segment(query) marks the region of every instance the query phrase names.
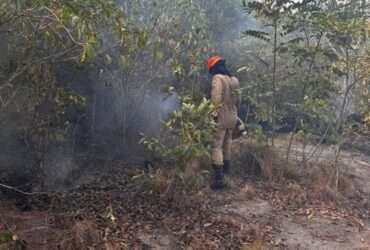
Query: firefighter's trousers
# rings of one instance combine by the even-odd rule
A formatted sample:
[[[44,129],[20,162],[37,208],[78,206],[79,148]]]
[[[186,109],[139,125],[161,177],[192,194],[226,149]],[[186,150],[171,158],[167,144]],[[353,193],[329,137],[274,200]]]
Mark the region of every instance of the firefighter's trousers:
[[[223,165],[225,160],[231,160],[232,135],[233,130],[231,129],[227,129],[219,127],[216,132],[214,140],[212,146],[212,163],[216,165]]]

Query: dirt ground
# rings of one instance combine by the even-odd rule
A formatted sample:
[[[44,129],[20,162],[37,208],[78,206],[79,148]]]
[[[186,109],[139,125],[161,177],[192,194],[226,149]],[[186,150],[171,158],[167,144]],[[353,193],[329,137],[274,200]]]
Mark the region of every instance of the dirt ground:
[[[245,177],[238,174],[230,178],[231,188],[223,192],[213,192],[207,188],[196,194],[194,199],[188,200],[172,201],[150,193],[138,191],[131,184],[133,177],[128,178],[126,172],[119,173],[123,166],[115,166],[108,170],[105,176],[94,179],[93,175],[88,178],[88,184],[81,184],[68,192],[57,194],[47,202],[48,206],[38,205],[31,211],[21,212],[10,202],[2,202],[0,209],[0,231],[11,231],[14,239],[12,243],[0,245],[0,249],[33,249],[37,250],[62,249],[156,249],[160,250],[187,249],[313,249],[363,250],[370,249],[370,214],[365,203],[370,201],[370,156],[363,152],[344,151],[340,160],[355,189],[362,196],[354,196],[341,203],[310,198],[310,189],[292,182],[281,184],[271,184],[267,179],[257,179]],[[319,155],[312,156],[320,162],[328,161],[332,154],[332,148],[328,146],[317,151]],[[295,144],[292,153],[292,157],[302,153],[300,145]],[[284,147],[285,139],[277,142],[276,151]],[[306,152],[311,152],[315,147],[308,147]]]

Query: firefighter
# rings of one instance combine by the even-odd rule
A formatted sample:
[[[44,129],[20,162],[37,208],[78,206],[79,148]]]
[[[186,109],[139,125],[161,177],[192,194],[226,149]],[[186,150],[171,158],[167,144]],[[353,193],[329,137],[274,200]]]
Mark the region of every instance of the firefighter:
[[[240,104],[240,87],[239,80],[235,77],[231,75],[226,66],[226,61],[219,56],[213,56],[208,61],[208,68],[209,72],[212,76],[212,82],[211,101],[216,107],[216,111],[214,115],[214,118],[217,125],[217,131],[216,131],[212,146],[212,157],[213,179],[210,187],[215,190],[225,188],[224,175],[229,175],[231,166],[231,155],[232,137],[233,131],[236,126],[238,118],[238,108]]]

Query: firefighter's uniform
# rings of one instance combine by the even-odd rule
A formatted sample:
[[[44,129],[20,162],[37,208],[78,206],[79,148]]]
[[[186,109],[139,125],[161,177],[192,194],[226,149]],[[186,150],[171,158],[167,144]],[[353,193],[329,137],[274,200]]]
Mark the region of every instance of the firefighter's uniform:
[[[237,118],[238,108],[240,102],[239,91],[240,85],[238,79],[235,77],[231,77],[224,75],[219,74],[212,77],[212,89],[211,98],[212,102],[217,108],[216,117],[217,125],[217,129],[213,143],[212,148],[212,160],[213,164],[218,165],[223,165],[225,161],[231,160],[231,156],[232,136],[233,130],[236,126],[237,122]]]

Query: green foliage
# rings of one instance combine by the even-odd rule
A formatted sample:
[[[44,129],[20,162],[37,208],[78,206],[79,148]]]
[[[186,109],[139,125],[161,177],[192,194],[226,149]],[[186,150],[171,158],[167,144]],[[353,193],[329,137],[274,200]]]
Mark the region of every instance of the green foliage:
[[[9,231],[0,231],[0,247],[7,247],[8,249],[21,250],[26,250],[27,248],[27,244],[25,241],[18,239],[17,235],[14,234]]]
[[[164,175],[163,171],[159,170],[156,170],[144,175],[140,176],[141,185],[144,190],[147,191],[157,194],[161,194],[165,193],[168,188],[170,184],[171,179],[168,176]]]
[[[267,42],[270,42],[271,38],[269,37],[269,33],[261,31],[255,30],[248,30],[242,33],[245,34],[243,35],[250,36],[263,40]]]
[[[115,223],[117,219],[115,215],[114,215],[115,213],[113,208],[111,204],[110,206],[107,207],[105,211],[105,218],[106,218],[112,222],[113,223]]]
[[[77,110],[83,107],[86,103],[86,98],[70,90],[58,86],[54,75],[53,69],[46,65],[35,65],[30,69],[32,77],[30,83],[35,87],[28,90],[27,93],[32,97],[25,100],[30,107],[31,108],[35,107],[34,114],[32,121],[34,123],[32,127],[30,127],[31,134],[47,134],[56,140],[63,141],[66,135],[69,121],[68,112],[72,109]]]
[[[205,96],[204,85],[210,84],[204,64],[206,58],[217,48],[224,52],[233,67],[244,65],[238,73],[243,85],[243,95],[255,105],[255,122],[264,121],[276,131],[287,116],[295,115],[295,130],[304,134],[304,138],[330,133],[337,137],[343,130],[345,115],[342,110],[348,103],[344,102],[333,110],[330,101],[336,97],[340,97],[353,103],[366,122],[370,123],[369,82],[370,71],[368,35],[370,26],[365,14],[368,8],[353,1],[292,1],[286,0],[242,1],[244,9],[258,20],[256,25],[242,34],[257,39],[239,39],[239,29],[230,29],[241,23],[234,7],[239,7],[240,1],[228,0],[223,1],[213,0],[206,1],[172,0],[155,1],[71,0],[52,1],[42,0],[2,0],[0,4],[0,38],[5,37],[4,42],[7,50],[0,60],[0,108],[2,112],[21,112],[24,120],[18,124],[20,131],[25,131],[28,142],[38,151],[44,152],[51,142],[62,143],[69,139],[71,125],[68,116],[68,109],[81,109],[86,102],[83,97],[66,88],[68,82],[56,82],[55,71],[61,64],[99,72],[99,80],[113,87],[115,91],[112,110],[117,111],[118,130],[126,136],[130,123],[147,96],[146,91],[172,86],[178,94],[192,96],[182,100],[182,106],[165,125],[172,144],[162,139],[146,139],[142,141],[148,149],[175,163],[183,170],[192,160],[208,156],[210,142],[213,128],[208,114],[213,108],[208,101],[204,100],[196,104],[191,100],[199,100]],[[250,125],[249,132],[259,140],[265,140],[266,135],[258,126]],[[331,121],[338,125],[327,133]],[[127,138],[121,138],[124,144]]]
[[[43,49],[59,47],[67,48],[71,46],[75,46],[77,51],[80,55],[80,62],[85,63],[88,59],[97,55],[98,46],[102,41],[98,34],[98,29],[105,25],[111,25],[117,31],[125,29],[123,21],[122,14],[113,1],[90,0],[86,1],[75,0],[73,1],[23,1],[19,0],[16,5],[11,1],[6,1],[6,14],[7,18],[2,23],[0,19],[0,24],[7,25],[11,20],[13,27],[23,29],[14,29],[11,34],[17,37],[18,42],[14,45],[20,46],[21,42],[30,43],[43,42]]]
[[[204,58],[211,50],[210,27],[204,12],[204,8],[199,1],[175,0],[166,0],[150,4],[150,1],[141,0],[136,4],[131,4],[139,9],[138,14],[133,16],[134,20],[142,20],[145,15],[144,21],[149,30],[155,31],[148,35],[149,39],[147,45],[147,49],[151,49],[153,59],[147,61],[156,65],[166,65],[176,78],[176,90],[184,95],[188,94],[194,97],[203,97],[199,91],[199,84],[195,84],[201,81],[204,71]],[[148,9],[140,7],[145,5]]]
[[[52,143],[57,144],[68,142],[73,134],[70,120],[73,112],[79,113],[86,102],[85,98],[67,88],[68,82],[57,82],[56,72],[60,65],[67,64],[71,66],[83,66],[107,55],[102,52],[102,48],[107,46],[105,36],[110,36],[117,44],[120,37],[119,31],[125,30],[127,35],[132,33],[127,25],[122,10],[116,6],[115,1],[97,0],[48,1],[42,0],[21,0],[15,1],[5,0],[0,2],[0,33],[6,31],[6,36],[0,36],[0,42],[5,50],[0,63],[0,108],[2,112],[14,112],[21,113],[22,118],[17,124],[20,133],[35,159],[36,164],[31,164],[38,174],[42,175],[42,163],[45,154]]]
[[[10,232],[6,231],[4,232],[0,232],[0,245],[3,244],[9,243],[9,242],[13,241],[13,234]]]
[[[263,132],[262,128],[259,126],[255,124],[246,124],[246,128],[248,132],[248,136],[249,138],[253,138],[258,144],[261,144],[267,140],[266,136]]]
[[[257,28],[245,31],[245,35],[264,41],[262,46],[256,42],[252,41],[253,53],[263,63],[248,71],[248,77],[253,80],[245,83],[243,94],[254,101],[258,107],[256,116],[265,117],[266,110],[270,109],[272,95],[276,106],[271,112],[270,120],[276,119],[275,129],[279,129],[284,118],[296,117],[295,125],[296,129],[305,134],[304,138],[311,138],[332,137],[331,142],[337,142],[342,133],[347,109],[349,103],[355,103],[357,113],[365,114],[368,109],[368,98],[364,96],[369,77],[365,60],[368,47],[368,22],[364,15],[364,10],[369,6],[363,6],[355,1],[350,1],[346,4],[336,1],[325,3],[310,1],[297,2],[273,0],[269,1],[243,1],[243,7],[249,13],[254,14],[258,21]],[[341,99],[340,103],[333,104],[333,99]],[[277,43],[272,43],[275,33],[277,37]],[[275,87],[271,87],[271,83],[275,82]],[[272,91],[276,94],[269,95]]]
[[[212,121],[212,113],[216,110],[209,100],[205,99],[198,103],[194,103],[190,97],[184,97],[181,101],[181,108],[173,113],[171,118],[164,124],[165,127],[171,135],[171,140],[175,141],[175,145],[165,145],[159,139],[155,138],[150,139],[143,137],[140,142],[149,150],[154,152],[166,160],[173,161],[176,167],[178,167],[181,172],[185,171],[187,166],[195,160],[210,156],[210,143],[212,142],[215,125]]]
[[[56,82],[46,82],[53,78],[50,74],[54,73],[53,68],[57,62],[85,63],[99,55],[99,50],[103,42],[98,30],[106,26],[110,27],[111,32],[125,29],[123,14],[112,1],[91,0],[83,1],[78,0],[68,1],[28,1],[20,0],[16,1],[5,1],[1,2],[0,15],[0,30],[9,30],[5,40],[7,50],[5,54],[5,64],[0,69],[0,109],[6,109],[17,100],[22,99],[22,94],[31,96],[33,102],[28,105],[35,105],[29,109],[31,117],[33,111],[46,97],[53,100],[54,96],[47,96],[56,92],[53,88]],[[67,103],[74,100],[58,96],[59,107],[68,105]],[[40,97],[37,101],[35,96]],[[57,111],[63,112],[62,108]],[[66,100],[66,104],[61,103]]]

